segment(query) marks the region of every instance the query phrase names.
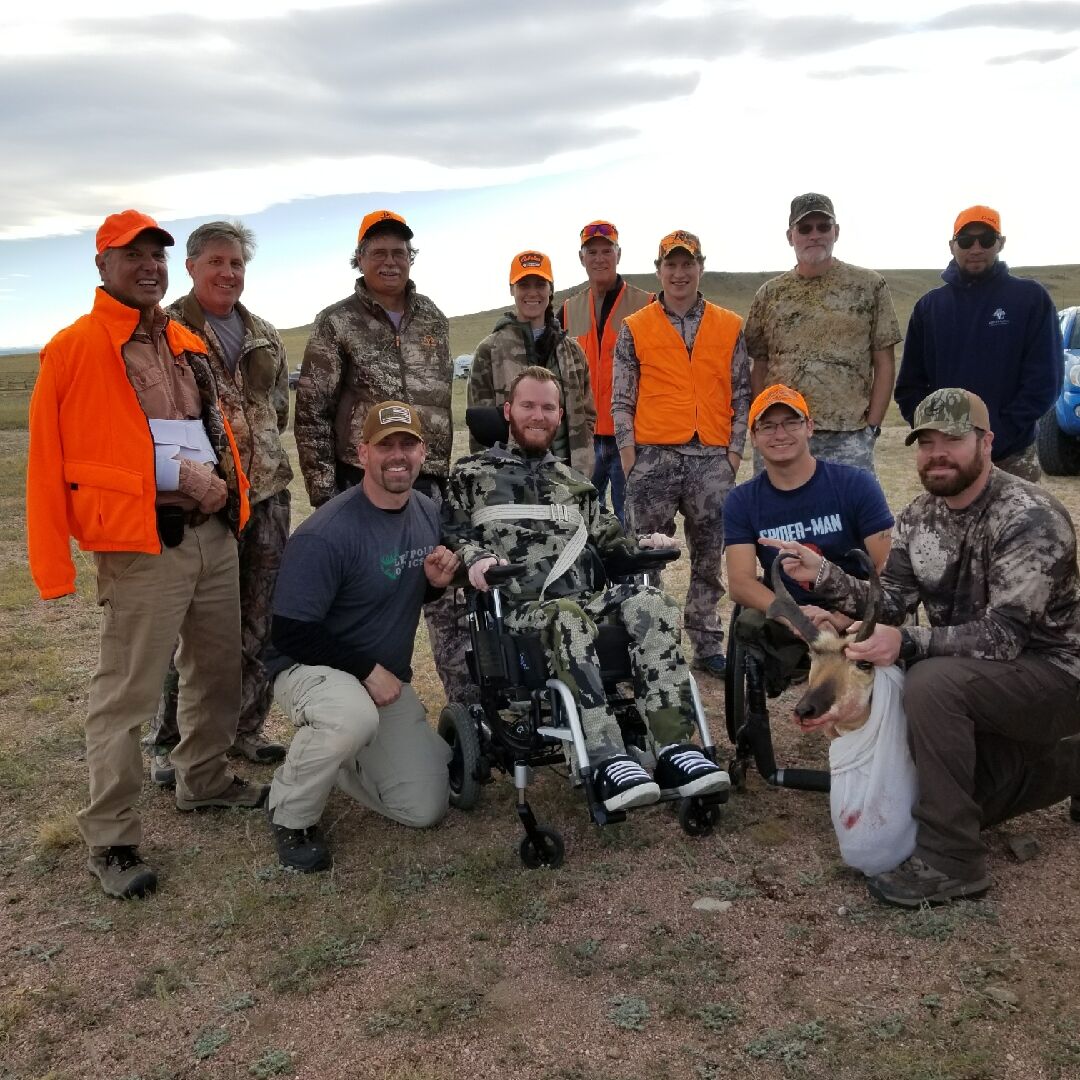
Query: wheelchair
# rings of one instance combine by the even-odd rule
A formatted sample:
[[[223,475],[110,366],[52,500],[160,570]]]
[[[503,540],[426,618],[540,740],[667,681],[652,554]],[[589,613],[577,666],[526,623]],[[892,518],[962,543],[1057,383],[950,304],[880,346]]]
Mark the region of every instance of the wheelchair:
[[[519,845],[519,856],[524,867],[561,866],[565,855],[564,841],[555,829],[537,822],[526,793],[537,767],[565,770],[573,786],[583,788],[592,821],[601,827],[625,821],[627,811],[607,811],[595,790],[578,708],[569,686],[551,675],[539,632],[511,632],[504,622],[504,599],[499,584],[524,571],[523,565],[494,566],[486,572],[491,588],[488,592],[469,592],[466,608],[468,630],[467,663],[481,698],[478,705],[447,704],[441,712],[437,730],[451,748],[449,801],[456,809],[469,810],[478,802],[481,787],[492,780],[495,770],[512,777],[517,793],[517,815],[525,833]],[[628,633],[615,623],[600,623],[596,644],[604,689],[630,754],[648,763],[648,731],[625,684],[632,680]],[[693,797],[662,796],[660,801],[679,800],[678,817],[682,829],[692,837],[711,834],[729,794],[725,792]],[[641,552],[604,569],[606,580],[615,581],[648,574],[680,553],[668,551]],[[704,754],[716,762],[716,751],[697,687],[691,674],[691,691],[695,723]]]
[[[754,767],[770,786],[829,793],[831,784],[830,773],[826,770],[778,767],[773,747],[767,701],[769,696],[777,696],[782,690],[769,694],[766,685],[764,653],[739,640],[736,631],[736,623],[743,609],[736,604],[729,623],[725,678],[725,717],[727,733],[733,747],[733,757],[729,760],[728,770],[732,785],[738,791],[744,791],[748,769]]]

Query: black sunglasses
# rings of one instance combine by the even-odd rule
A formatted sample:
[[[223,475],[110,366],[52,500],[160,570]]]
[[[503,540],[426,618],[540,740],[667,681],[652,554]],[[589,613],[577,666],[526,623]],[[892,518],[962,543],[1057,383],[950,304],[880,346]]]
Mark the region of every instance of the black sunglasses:
[[[964,250],[969,250],[977,241],[982,249],[989,249],[995,245],[1000,238],[995,232],[984,232],[977,234],[965,234],[957,235],[954,240],[958,247]]]
[[[809,235],[815,231],[820,234],[827,234],[833,230],[835,223],[831,221],[827,222],[820,221],[816,222],[802,222],[797,224],[796,228],[799,234],[804,236]]]

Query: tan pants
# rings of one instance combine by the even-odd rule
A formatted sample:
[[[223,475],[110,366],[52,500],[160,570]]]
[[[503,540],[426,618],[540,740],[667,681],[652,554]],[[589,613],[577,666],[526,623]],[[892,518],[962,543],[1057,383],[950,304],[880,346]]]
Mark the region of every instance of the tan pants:
[[[353,676],[329,666],[295,665],[279,674],[274,684],[274,699],[297,727],[284,763],[276,770],[268,800],[274,823],[297,830],[318,823],[334,783],[364,806],[399,823],[414,827],[427,827],[440,821],[448,809],[450,748],[428,724],[423,706],[410,684],[404,684],[398,701],[378,709],[361,683]]]
[[[80,831],[90,849],[141,843],[141,822],[135,806],[142,787],[143,765],[139,742],[140,727],[154,711],[175,641],[181,638],[175,661],[180,675],[178,722],[182,740],[171,754],[177,775],[177,793],[194,799],[220,794],[232,781],[224,753],[234,740],[240,699],[240,623],[236,540],[219,518],[213,517],[199,527],[186,527],[182,543],[157,555],[123,552],[96,553],[98,603],[102,608],[99,660],[89,691],[86,738],[91,804],[77,815]]]

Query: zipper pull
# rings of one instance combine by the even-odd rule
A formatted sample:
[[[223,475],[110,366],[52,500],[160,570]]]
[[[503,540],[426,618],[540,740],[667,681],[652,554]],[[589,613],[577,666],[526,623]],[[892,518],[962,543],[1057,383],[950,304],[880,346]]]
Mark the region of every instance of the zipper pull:
[[[395,334],[395,347],[400,349],[401,343],[401,339],[399,334]]]

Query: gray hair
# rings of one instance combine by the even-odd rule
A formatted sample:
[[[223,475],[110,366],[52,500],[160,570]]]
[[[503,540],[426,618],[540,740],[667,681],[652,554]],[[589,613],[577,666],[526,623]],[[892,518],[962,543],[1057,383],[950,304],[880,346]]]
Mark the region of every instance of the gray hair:
[[[255,236],[252,230],[238,220],[233,222],[225,221],[214,221],[198,226],[188,237],[186,247],[187,258],[197,258],[211,242],[222,240],[239,243],[245,264],[251,260],[254,255],[256,244]]]

